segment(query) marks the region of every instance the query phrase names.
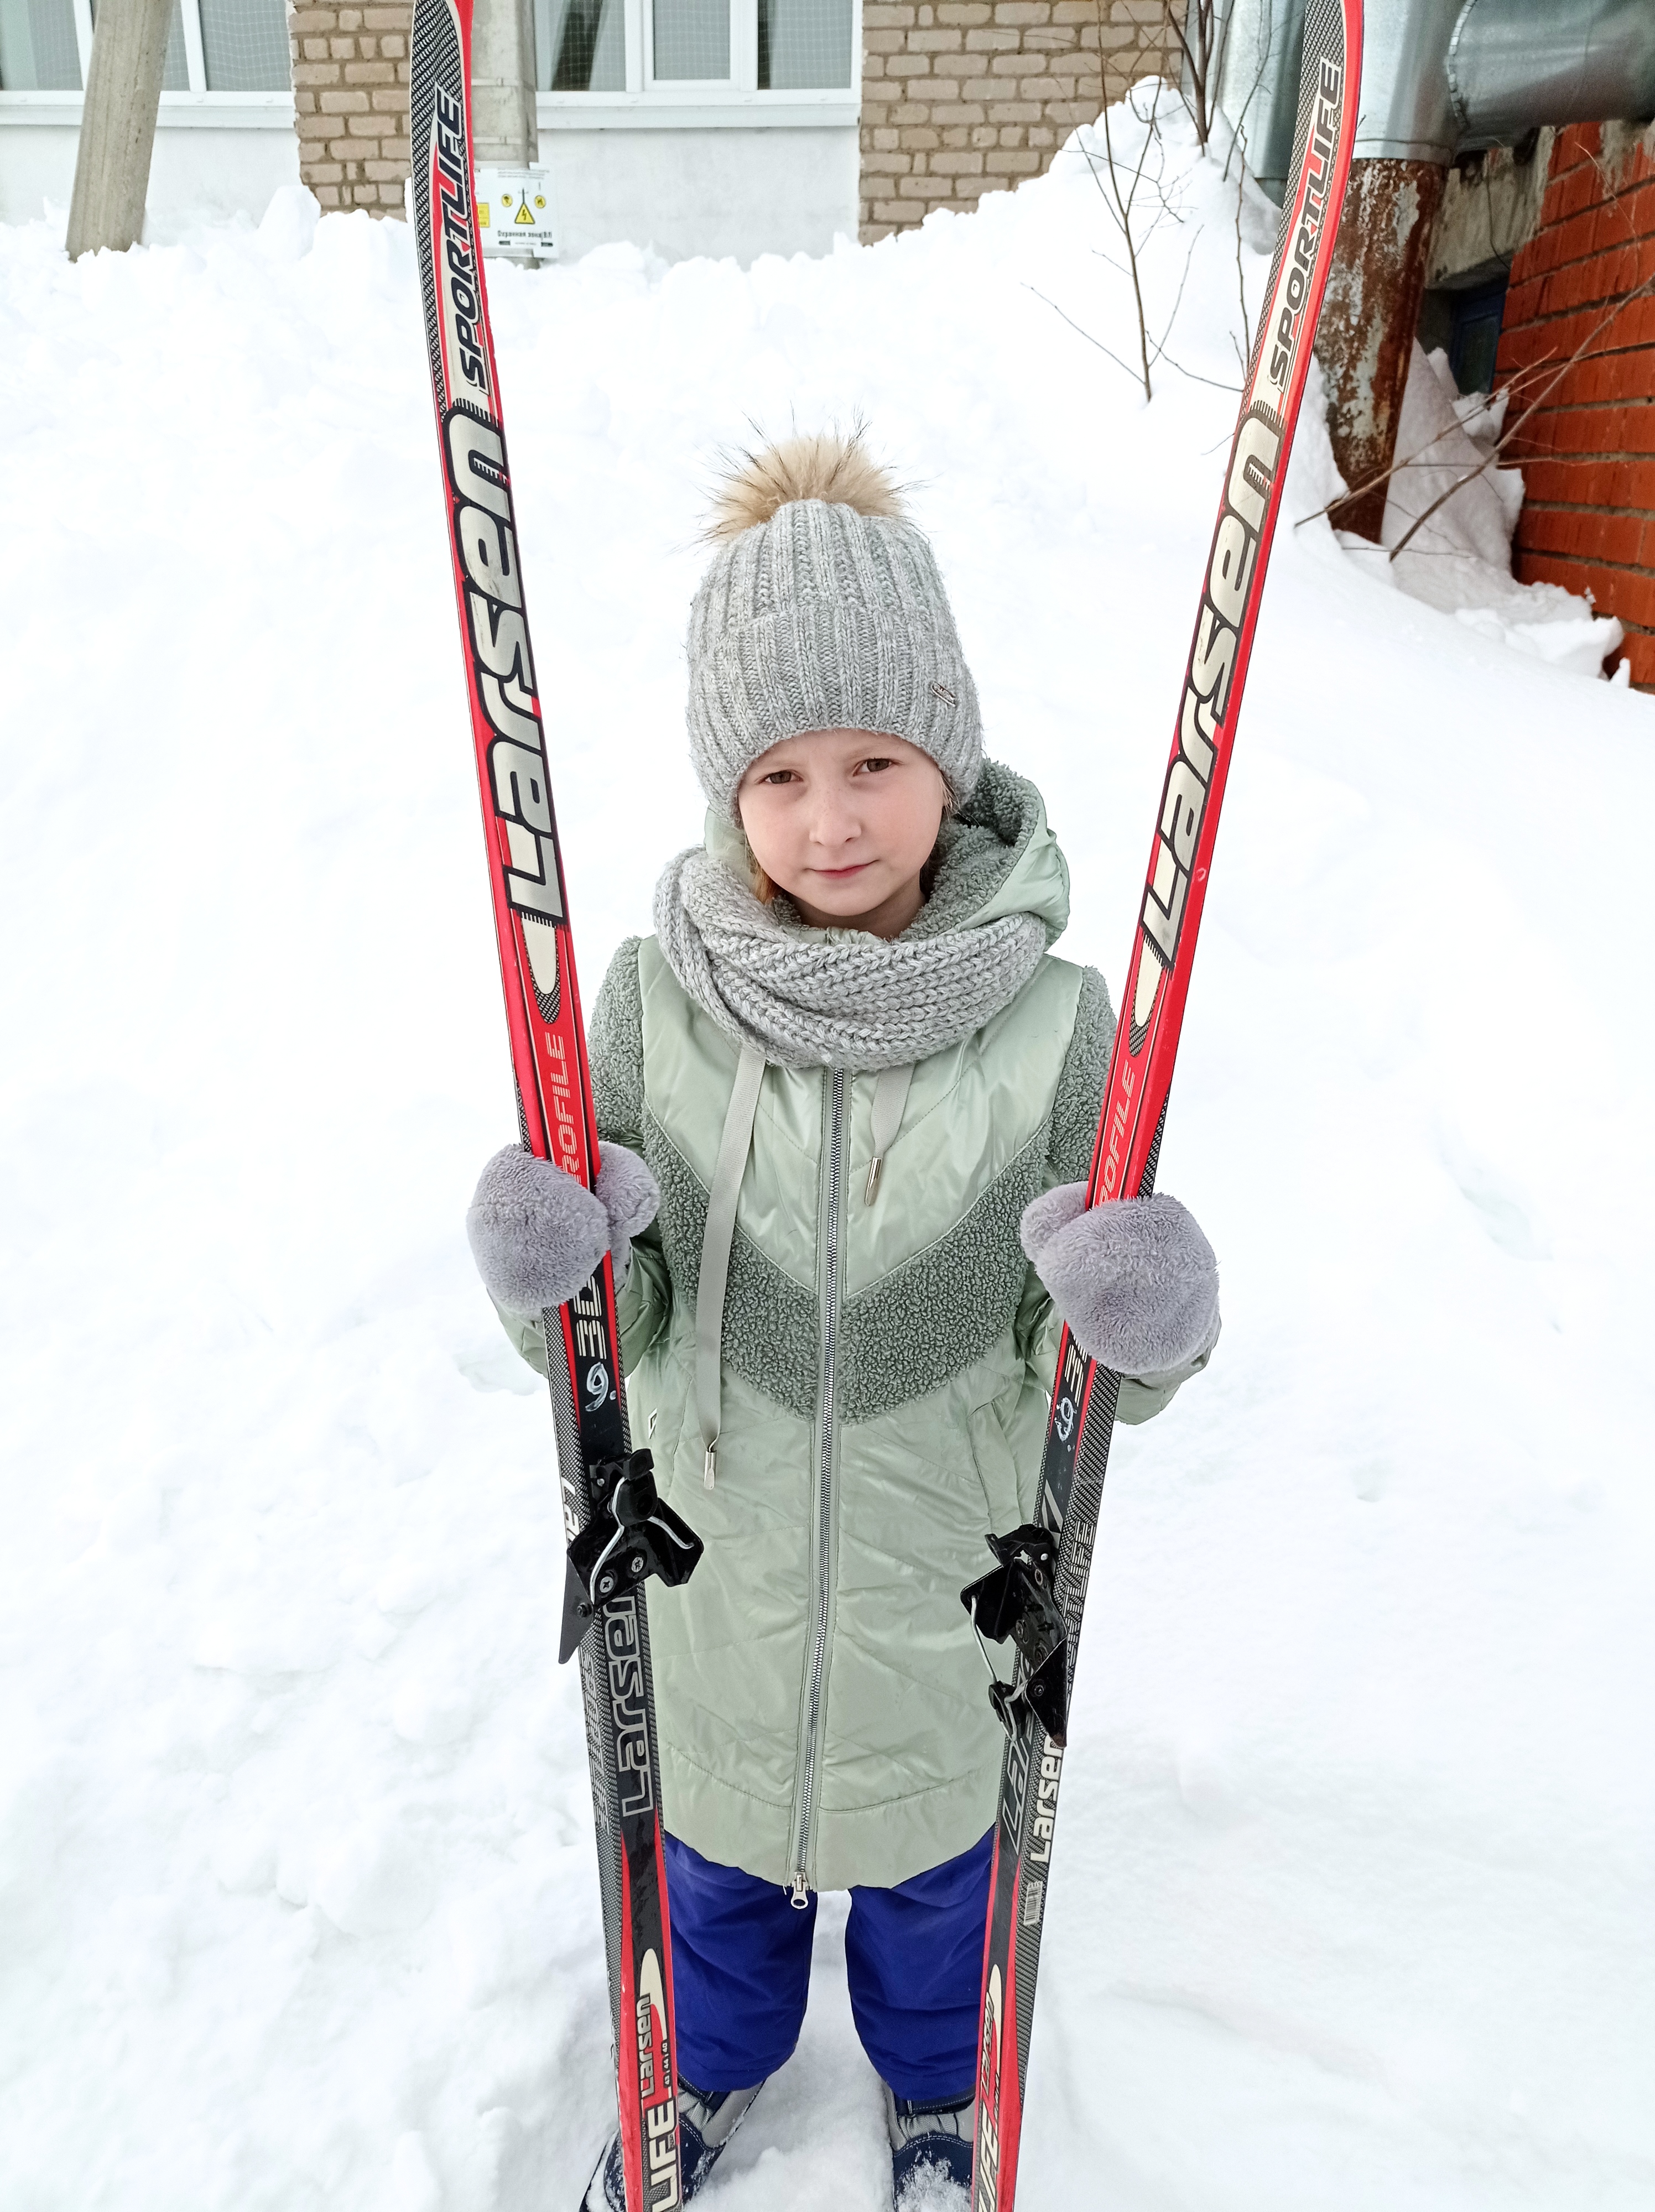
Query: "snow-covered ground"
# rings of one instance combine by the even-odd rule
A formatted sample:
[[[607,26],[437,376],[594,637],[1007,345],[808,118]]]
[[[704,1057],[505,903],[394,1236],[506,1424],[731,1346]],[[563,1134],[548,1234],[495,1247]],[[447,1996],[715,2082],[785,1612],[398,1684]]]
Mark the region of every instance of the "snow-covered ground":
[[[70,269],[46,225],[0,231],[0,550],[3,1524],[0,1598],[0,2200],[16,2212],[569,2212],[608,2119],[606,2013],[575,1680],[553,1664],[560,1552],[547,1407],[495,1329],[460,1230],[478,1164],[514,1127],[409,236],[287,198],[265,222]],[[1651,1252],[1652,1035],[1641,835],[1655,808],[1655,703],[1529,656],[1374,580],[1317,520],[1278,539],[1160,1169],[1221,1255],[1227,1328],[1211,1372],[1117,1447],[1082,1662],[1032,2071],[1023,2202],[1123,2212],[1645,2212],[1655,2196]],[[1230,429],[1237,308],[1234,194],[1172,134],[1174,198],[1147,272],[1158,319],[1190,270],[1153,405],[1047,302],[1129,358],[1135,335],[1099,197],[1080,157],[975,216],[816,263],[660,266],[630,248],[491,285],[533,614],[587,990],[700,814],[683,750],[681,644],[701,489],[721,441],[859,410],[911,479],[950,577],[995,750],[1037,777],[1075,872],[1070,951],[1119,978]],[[708,2201],[733,2212],[881,2212],[890,2187],[873,2080],[851,2036],[831,1903],[803,2050],[760,2104]],[[1313,404],[1290,492],[1303,515],[1337,489]]]

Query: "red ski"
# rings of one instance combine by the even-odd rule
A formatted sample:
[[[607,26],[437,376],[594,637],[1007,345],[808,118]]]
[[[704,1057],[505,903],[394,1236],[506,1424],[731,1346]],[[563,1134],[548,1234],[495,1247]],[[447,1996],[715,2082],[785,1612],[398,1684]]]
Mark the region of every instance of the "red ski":
[[[591,1187],[599,1149],[518,550],[510,478],[473,194],[470,115],[472,0],[416,0],[412,22],[411,113],[414,221],[455,586],[522,1143]],[[564,1520],[570,1547],[563,1657],[578,1646],[595,1812],[628,2212],[667,2212],[681,2202],[669,1933],[654,1702],[642,1580],[652,1572],[676,1583],[693,1568],[700,1544],[655,1498],[648,1453],[630,1450],[611,1261],[561,1310],[544,1316]]]
[[[1306,12],[1296,144],[1265,307],[1245,386],[1196,623],[1091,1168],[1088,1204],[1151,1191],[1225,786],[1268,562],[1349,171],[1360,76],[1362,0],[1311,0]],[[1016,1644],[1016,1671],[993,1699],[1008,1734],[998,1807],[983,1978],[971,2212],[1013,2212],[1045,1899],[1074,1672],[1120,1379],[1089,1359],[1063,1332],[1034,1522],[990,1543],[1000,1565],[962,1595],[983,1634]]]

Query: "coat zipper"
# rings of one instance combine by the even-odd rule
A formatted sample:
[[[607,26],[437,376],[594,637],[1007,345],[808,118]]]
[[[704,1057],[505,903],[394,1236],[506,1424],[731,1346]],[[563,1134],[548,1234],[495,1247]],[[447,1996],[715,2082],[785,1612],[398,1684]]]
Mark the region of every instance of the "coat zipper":
[[[829,1188],[826,1219],[822,1416],[818,1487],[818,1515],[815,1535],[814,1626],[806,1702],[803,1765],[800,1782],[794,1870],[787,1887],[791,1903],[800,1910],[808,1904],[808,1874],[829,1622],[829,1561],[831,1546],[837,1336],[839,1300],[841,1189],[843,1178],[843,1114],[845,1073],[832,1071],[829,1150]]]

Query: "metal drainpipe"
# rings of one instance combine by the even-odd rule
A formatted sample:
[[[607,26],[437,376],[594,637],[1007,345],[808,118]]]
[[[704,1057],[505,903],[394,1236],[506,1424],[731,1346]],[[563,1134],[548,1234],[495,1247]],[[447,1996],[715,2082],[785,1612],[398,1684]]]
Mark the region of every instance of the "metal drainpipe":
[[[1327,383],[1334,458],[1352,495],[1331,511],[1334,526],[1378,544],[1381,537],[1397,431],[1437,218],[1445,189],[1447,168],[1431,161],[1372,157],[1354,161],[1317,342],[1317,352]]]
[[[1655,113],[1655,8],[1649,0],[1465,0],[1451,33],[1444,70],[1457,130],[1457,150],[1510,142],[1536,125],[1646,118]]]
[[[1334,454],[1348,484],[1359,488],[1390,468],[1434,224],[1455,154],[1512,140],[1536,125],[1645,117],[1655,112],[1655,0],[1370,0],[1366,27],[1360,109],[1352,176],[1316,349],[1329,386]],[[1281,61],[1300,39],[1305,0],[1232,0],[1230,48],[1220,101],[1232,119],[1244,119],[1268,189],[1271,154],[1282,155],[1293,118]],[[1383,482],[1343,502],[1333,517],[1339,526],[1378,540],[1387,494]]]

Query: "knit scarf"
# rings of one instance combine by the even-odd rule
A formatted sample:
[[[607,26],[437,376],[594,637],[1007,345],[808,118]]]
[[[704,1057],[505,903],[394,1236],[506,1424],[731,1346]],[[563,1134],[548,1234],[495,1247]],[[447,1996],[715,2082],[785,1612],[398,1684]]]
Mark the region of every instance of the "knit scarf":
[[[686,994],[734,1042],[757,1043],[774,1063],[870,1072],[910,1064],[970,1037],[1021,992],[1056,931],[1034,912],[1012,912],[980,922],[972,920],[994,898],[1044,821],[1042,803],[1032,785],[989,761],[968,802],[942,824],[932,892],[913,923],[890,942],[856,929],[813,929],[782,892],[767,907],[755,895],[745,874],[745,841],[709,819],[709,845],[682,852],[669,864],[655,888],[654,917],[661,951]]]

